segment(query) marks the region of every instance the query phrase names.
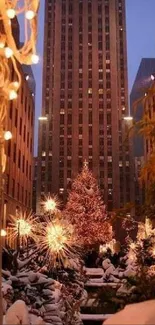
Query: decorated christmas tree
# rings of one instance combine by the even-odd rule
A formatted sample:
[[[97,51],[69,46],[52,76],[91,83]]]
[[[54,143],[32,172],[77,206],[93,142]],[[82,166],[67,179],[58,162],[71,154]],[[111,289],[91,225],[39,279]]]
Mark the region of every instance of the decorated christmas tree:
[[[112,237],[112,232],[111,227],[107,219],[106,207],[104,205],[96,179],[93,177],[92,173],[88,168],[87,164],[85,161],[82,171],[76,178],[73,182],[72,187],[64,213],[64,216],[74,225],[74,229],[76,230],[80,244],[86,246],[98,244],[109,241]]]

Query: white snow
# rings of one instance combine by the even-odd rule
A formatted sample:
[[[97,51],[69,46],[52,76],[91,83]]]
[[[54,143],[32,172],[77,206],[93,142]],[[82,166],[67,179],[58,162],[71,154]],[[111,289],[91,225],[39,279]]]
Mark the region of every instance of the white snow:
[[[95,275],[99,276],[103,276],[104,274],[104,272],[102,268],[84,268],[85,272],[86,270],[86,275],[89,276],[95,276],[93,275],[97,276]]]
[[[139,325],[143,324],[150,325],[155,324],[155,300],[152,300],[144,302],[130,305],[128,305],[121,311],[112,316],[108,319],[105,321],[104,325],[133,325]]]
[[[30,321],[29,317],[28,310],[24,301],[21,300],[17,300],[7,311],[6,315],[5,316],[5,324],[8,325],[30,325]]]
[[[81,320],[94,320],[103,321],[107,319],[112,315],[110,314],[81,314]]]
[[[104,261],[103,259],[102,266],[105,271],[106,270],[112,265],[110,260],[109,259],[105,259]]]
[[[109,286],[114,287],[118,286],[118,283],[109,283],[111,282],[107,283],[109,282],[105,283],[107,282],[101,283],[99,283],[91,281],[87,281],[85,285],[87,288],[87,286],[92,287],[98,287]]]
[[[9,290],[12,291],[12,286],[7,283],[3,282],[2,285],[2,292],[4,296],[6,295]]]

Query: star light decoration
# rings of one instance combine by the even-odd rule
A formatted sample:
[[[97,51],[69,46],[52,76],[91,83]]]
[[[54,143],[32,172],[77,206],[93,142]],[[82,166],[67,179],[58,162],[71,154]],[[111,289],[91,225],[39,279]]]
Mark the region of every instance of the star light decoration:
[[[42,205],[45,211],[49,213],[55,213],[60,206],[60,202],[57,196],[56,195],[52,197],[53,196],[48,195],[50,196],[45,197],[45,199],[46,200],[42,201]]]
[[[45,258],[47,263],[51,266],[55,266],[60,263],[64,265],[69,259],[77,257],[77,255],[74,249],[75,246],[77,246],[76,236],[74,230],[73,226],[66,220],[63,220],[63,218],[60,218],[60,213],[59,215],[58,213],[59,217],[55,216],[54,218],[51,216],[44,216],[45,220],[40,228],[40,234],[37,238],[37,245],[44,254],[45,252]]]
[[[34,240],[36,239],[37,233],[38,224],[37,221],[38,221],[34,214],[28,214],[28,216],[25,212],[24,214],[20,214],[18,218],[16,217],[18,216],[10,216],[12,220],[11,224],[10,222],[10,227],[12,230],[11,234],[10,235],[10,240],[15,240],[18,236],[21,240],[22,239],[23,244],[27,244],[27,240],[28,238],[32,238]]]

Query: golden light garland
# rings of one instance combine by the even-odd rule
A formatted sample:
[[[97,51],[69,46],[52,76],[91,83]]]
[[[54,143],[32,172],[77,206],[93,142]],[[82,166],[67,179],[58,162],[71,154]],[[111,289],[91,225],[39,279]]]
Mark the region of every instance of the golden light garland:
[[[73,226],[65,220],[56,216],[56,217],[53,218],[49,216],[50,217],[45,217],[45,222],[42,223],[40,229],[40,234],[37,238],[37,245],[40,249],[40,250],[44,252],[46,260],[49,265],[55,265],[60,263],[65,264],[66,260],[76,257],[76,253],[73,247],[77,246],[76,238]]]
[[[6,114],[7,106],[9,100],[13,100],[17,98],[17,93],[21,85],[21,76],[18,69],[18,63],[28,65],[34,64],[38,63],[39,58],[36,53],[37,26],[37,17],[39,6],[39,0],[26,0],[20,1],[0,0],[0,138],[3,139],[3,131]],[[12,19],[16,19],[16,16],[23,13],[25,22],[25,41],[22,47],[20,48],[17,47],[16,42],[12,33]],[[10,80],[10,62],[11,60],[16,76],[16,80]],[[3,171],[4,173],[6,162],[5,154],[1,152],[2,159]]]

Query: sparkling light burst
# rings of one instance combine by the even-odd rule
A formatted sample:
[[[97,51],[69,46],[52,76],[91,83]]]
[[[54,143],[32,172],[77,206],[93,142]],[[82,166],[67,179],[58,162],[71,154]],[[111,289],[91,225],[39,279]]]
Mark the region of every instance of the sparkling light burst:
[[[25,212],[24,214],[20,214],[19,217],[15,216],[11,216],[12,222],[10,225],[10,226],[12,229],[12,231],[10,235],[11,239],[13,240],[19,236],[23,241],[23,242],[27,242],[27,238],[32,238],[35,240],[36,235],[37,221],[36,217],[32,214],[25,215],[27,214]]]
[[[48,212],[53,212],[57,210],[60,206],[60,204],[59,200],[57,196],[52,197],[50,196],[46,197],[45,196],[45,200],[43,202],[44,209]]]
[[[77,246],[75,233],[74,232],[73,226],[69,224],[66,220],[64,220],[61,218],[56,217],[53,219],[49,217],[47,217],[43,223],[41,228],[41,232],[37,239],[37,244],[39,247],[41,251],[45,252],[45,257],[49,265],[55,265],[58,263],[66,264],[65,263],[68,259],[73,258],[76,256],[75,250],[75,245]]]

